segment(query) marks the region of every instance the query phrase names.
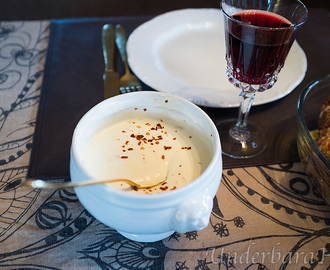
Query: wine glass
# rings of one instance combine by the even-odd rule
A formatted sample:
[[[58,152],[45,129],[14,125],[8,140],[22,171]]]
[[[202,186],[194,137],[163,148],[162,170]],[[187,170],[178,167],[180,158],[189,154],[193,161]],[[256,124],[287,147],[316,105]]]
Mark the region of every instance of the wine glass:
[[[309,13],[303,3],[297,0],[222,0],[221,6],[224,17],[226,52],[227,68],[226,73],[230,82],[241,90],[239,112],[238,119],[225,120],[217,124],[221,139],[223,153],[233,158],[251,158],[260,154],[267,146],[267,138],[264,131],[255,123],[248,121],[248,117],[256,92],[262,92],[272,87],[277,80],[278,74],[283,66],[287,55],[295,39],[297,31],[307,19]]]

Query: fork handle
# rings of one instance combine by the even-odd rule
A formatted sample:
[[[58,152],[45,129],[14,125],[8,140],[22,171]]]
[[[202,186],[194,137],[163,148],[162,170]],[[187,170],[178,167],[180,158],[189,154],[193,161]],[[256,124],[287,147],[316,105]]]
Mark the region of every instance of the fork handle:
[[[115,40],[122,60],[124,63],[126,71],[128,68],[127,58],[126,45],[127,40],[126,35],[125,28],[124,30],[123,26],[118,24],[115,28],[115,33],[116,37]]]

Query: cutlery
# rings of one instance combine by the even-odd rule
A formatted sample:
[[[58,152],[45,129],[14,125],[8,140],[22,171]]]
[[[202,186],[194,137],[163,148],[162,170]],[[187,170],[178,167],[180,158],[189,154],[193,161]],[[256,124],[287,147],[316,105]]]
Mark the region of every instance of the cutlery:
[[[116,37],[115,40],[118,49],[125,68],[125,73],[120,79],[120,87],[119,89],[121,93],[125,93],[142,90],[141,84],[137,77],[133,75],[130,71],[127,60],[127,56],[126,45],[127,40],[125,30],[122,25],[116,25],[115,32]]]
[[[102,41],[103,53],[105,65],[105,69],[103,77],[104,83],[104,99],[114,96],[119,94],[119,74],[115,71],[114,66],[115,39],[114,27],[110,24],[105,24],[102,29]]]
[[[134,189],[148,189],[159,185],[163,183],[167,180],[167,176],[165,179],[159,182],[152,184],[147,184],[143,185],[136,183],[133,181],[126,179],[115,179],[111,180],[107,179],[99,180],[92,180],[77,182],[52,182],[39,179],[33,180],[28,180],[24,182],[24,185],[27,185],[33,187],[31,188],[46,189],[58,189],[74,187],[78,187],[91,185],[102,184],[118,182],[124,182],[131,186]]]

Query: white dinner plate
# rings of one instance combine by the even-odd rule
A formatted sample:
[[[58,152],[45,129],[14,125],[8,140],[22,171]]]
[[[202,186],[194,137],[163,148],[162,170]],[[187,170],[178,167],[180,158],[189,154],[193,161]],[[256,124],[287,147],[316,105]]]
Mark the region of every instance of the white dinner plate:
[[[129,65],[135,74],[146,84],[156,90],[173,94],[184,98],[198,105],[212,107],[238,107],[240,90],[229,83],[225,73],[226,67],[223,18],[220,9],[182,9],[162,14],[143,24],[133,31],[128,40],[127,49]],[[254,105],[263,104],[282,98],[288,94],[303,80],[307,67],[306,55],[296,41],[292,47],[284,66],[274,87],[262,93],[257,93]]]

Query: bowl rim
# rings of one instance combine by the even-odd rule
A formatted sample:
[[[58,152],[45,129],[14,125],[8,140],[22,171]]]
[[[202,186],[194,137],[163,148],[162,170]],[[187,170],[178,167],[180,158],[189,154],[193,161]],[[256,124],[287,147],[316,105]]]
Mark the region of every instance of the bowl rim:
[[[220,138],[218,131],[210,117],[199,107],[191,102],[182,98],[172,94],[154,91],[141,91],[137,92],[131,92],[124,95],[150,95],[160,97],[177,99],[187,104],[199,112],[213,128],[212,136],[215,143],[214,153],[206,169],[195,179],[191,182],[181,187],[171,191],[161,193],[149,194],[145,194],[129,192],[112,187],[104,184],[87,187],[85,189],[97,196],[100,186],[106,186],[106,189],[110,191],[114,200],[119,197],[131,200],[140,200],[149,202],[155,200],[163,199],[167,200],[171,197],[173,199],[172,204],[176,203],[174,199],[184,193],[189,192],[193,194],[193,190],[198,191],[197,185],[204,186],[203,180],[212,168],[215,167],[217,162],[221,163],[220,167],[221,173],[219,176],[219,183],[221,179],[223,166],[222,163],[222,154]],[[76,127],[73,135],[71,151],[75,157],[75,161],[80,167],[84,174],[92,178],[92,176],[88,170],[84,167],[82,165],[79,158],[77,160],[76,145],[75,137],[77,136],[77,130],[81,129],[82,121],[87,115],[91,114],[102,104],[109,102],[109,100],[104,100],[94,106],[81,118]],[[123,95],[112,97],[112,101],[122,98]]]
[[[315,80],[306,86],[300,94],[298,100],[297,107],[298,121],[298,125],[301,124],[303,128],[302,129],[303,134],[306,139],[308,144],[310,145],[313,150],[329,170],[330,170],[330,163],[324,155],[320,150],[316,143],[308,131],[308,128],[304,118],[303,111],[303,107],[304,101],[307,96],[312,89],[321,82],[325,80],[329,80],[330,83],[330,74],[328,74]]]
[[[293,0],[296,1],[305,11],[305,15],[302,20],[298,23],[293,24],[288,27],[269,27],[257,26],[245,23],[236,19],[229,15],[227,11],[226,12],[223,6],[227,3],[226,2],[225,0],[221,0],[220,3],[220,8],[223,13],[224,16],[231,20],[232,20],[241,25],[247,26],[248,28],[255,29],[265,30],[274,32],[287,31],[288,29],[292,29],[295,30],[301,27],[308,19],[309,15],[309,11],[306,6],[302,1],[298,0]],[[267,11],[269,10],[264,10]]]

